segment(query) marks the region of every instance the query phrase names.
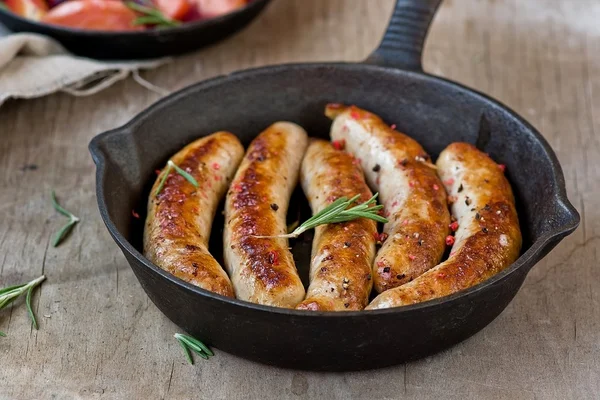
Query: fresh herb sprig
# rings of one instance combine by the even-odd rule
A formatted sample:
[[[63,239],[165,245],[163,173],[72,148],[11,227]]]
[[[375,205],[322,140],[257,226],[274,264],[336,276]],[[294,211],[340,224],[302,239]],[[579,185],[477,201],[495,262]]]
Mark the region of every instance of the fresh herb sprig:
[[[61,243],[71,230],[80,220],[80,219],[62,207],[58,202],[56,197],[55,190],[51,194],[53,207],[61,214],[69,218],[69,222],[66,223],[56,234],[52,242],[53,247],[57,247]]]
[[[0,337],[6,337],[7,335],[3,332],[0,331]]]
[[[360,218],[367,218],[378,222],[387,223],[387,219],[377,214],[383,207],[383,205],[375,205],[378,192],[371,198],[365,202],[350,208],[349,207],[359,199],[360,195],[356,195],[350,199],[346,197],[342,197],[336,200],[319,212],[314,215],[299,226],[290,233],[281,235],[267,236],[262,236],[256,235],[253,237],[262,238],[296,238],[306,231],[321,225],[337,223],[349,221]]]
[[[166,181],[172,170],[174,170],[183,177],[195,187],[198,189],[199,185],[196,179],[189,173],[178,166],[170,160],[167,162],[167,167],[164,171],[158,186],[155,192],[155,196],[158,196],[162,190],[166,182]]]
[[[38,327],[36,318],[31,305],[33,289],[47,278],[43,275],[38,278],[31,281],[25,284],[7,287],[0,290],[0,310],[4,308],[10,304],[23,294],[26,293],[26,306],[34,327],[37,331]]]
[[[170,18],[165,15],[159,10],[153,7],[149,6],[142,5],[131,1],[125,3],[125,5],[132,10],[142,14],[142,15],[136,18],[133,22],[134,25],[153,25],[159,27],[172,27],[180,25],[180,22],[176,20]]]
[[[185,353],[187,359],[189,363],[193,365],[194,363],[191,355],[191,351],[197,354],[204,359],[207,359],[215,354],[210,350],[210,348],[200,341],[190,336],[181,333],[177,333],[173,335],[178,341],[180,345],[183,349]]]

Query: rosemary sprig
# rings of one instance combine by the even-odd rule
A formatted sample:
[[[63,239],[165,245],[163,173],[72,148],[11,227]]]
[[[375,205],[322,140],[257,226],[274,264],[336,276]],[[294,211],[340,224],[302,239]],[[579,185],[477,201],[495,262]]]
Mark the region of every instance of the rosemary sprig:
[[[7,335],[3,332],[0,331],[0,336],[2,337],[6,337]]]
[[[357,201],[360,195],[356,195],[350,199],[343,197],[339,198],[304,222],[290,233],[281,235],[267,236],[262,236],[256,235],[253,237],[262,238],[296,238],[301,234],[320,225],[337,223],[349,221],[359,218],[365,218],[374,220],[378,222],[387,223],[387,219],[377,214],[383,207],[383,205],[375,205],[378,192],[374,196],[367,201],[351,208],[347,208]]]
[[[6,307],[23,294],[26,293],[26,306],[34,327],[37,331],[38,327],[36,318],[31,305],[31,301],[33,289],[46,279],[43,275],[38,278],[33,280],[30,282],[25,284],[7,287],[0,290],[0,310]],[[5,334],[1,336],[6,336]]]
[[[160,181],[155,193],[155,196],[158,196],[164,187],[166,181],[172,170],[174,170],[183,177],[195,187],[198,189],[199,185],[196,179],[189,173],[178,166],[170,160],[167,162],[167,167],[163,173]]]
[[[181,333],[177,333],[173,335],[178,341],[180,345],[184,351],[187,359],[189,363],[193,365],[194,363],[191,355],[191,351],[193,351],[197,354],[204,359],[208,359],[210,357],[215,355],[205,344],[198,340],[190,336]]]
[[[53,247],[57,247],[63,240],[68,234],[71,230],[80,220],[80,219],[62,207],[57,201],[55,191],[51,191],[53,208],[61,214],[69,218],[69,222],[62,227],[56,234],[52,242]]]
[[[141,5],[131,1],[129,1],[124,3],[127,7],[143,15],[136,18],[133,22],[134,25],[154,25],[158,27],[172,27],[180,25],[179,21],[172,19],[166,16],[159,10],[150,6]]]

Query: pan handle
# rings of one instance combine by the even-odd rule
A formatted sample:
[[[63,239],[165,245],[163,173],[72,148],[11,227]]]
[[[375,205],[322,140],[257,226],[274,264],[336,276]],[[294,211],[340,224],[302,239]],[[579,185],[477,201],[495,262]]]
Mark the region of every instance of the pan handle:
[[[367,58],[366,63],[391,67],[407,70],[422,71],[422,51],[430,24],[442,0],[397,0],[395,8],[383,38],[378,48]]]

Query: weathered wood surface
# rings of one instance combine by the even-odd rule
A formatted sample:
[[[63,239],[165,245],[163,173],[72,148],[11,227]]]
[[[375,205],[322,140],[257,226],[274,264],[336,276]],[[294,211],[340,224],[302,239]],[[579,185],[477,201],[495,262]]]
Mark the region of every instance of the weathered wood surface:
[[[0,313],[0,329],[10,336],[0,339],[0,399],[71,398],[132,399],[136,398],[269,399],[434,399],[593,399],[600,394],[600,276],[599,272],[600,200],[600,4],[597,0],[446,0],[435,21],[426,50],[425,66],[428,71],[452,78],[496,97],[529,119],[553,145],[563,165],[570,197],[582,215],[582,226],[533,270],[515,300],[497,320],[473,338],[445,352],[414,363],[376,371],[340,374],[310,373],[277,369],[248,362],[220,352],[211,361],[188,366],[172,334],[178,329],[160,313],[147,298],[98,217],[94,192],[94,167],[87,150],[88,141],[98,132],[121,125],[159,97],[128,80],[90,98],[55,95],[37,100],[8,102],[0,112],[0,285],[20,283],[44,273],[49,277],[33,300],[40,323],[40,331],[33,331],[22,302]],[[365,58],[380,40],[394,0],[274,0],[267,12],[242,33],[210,49],[179,58],[170,65],[143,75],[158,85],[173,90],[205,78],[248,67],[285,62],[317,60],[359,60]],[[50,188],[56,189],[64,205],[83,219],[70,239],[57,250],[48,245],[51,237],[64,220],[52,210],[49,199]]]

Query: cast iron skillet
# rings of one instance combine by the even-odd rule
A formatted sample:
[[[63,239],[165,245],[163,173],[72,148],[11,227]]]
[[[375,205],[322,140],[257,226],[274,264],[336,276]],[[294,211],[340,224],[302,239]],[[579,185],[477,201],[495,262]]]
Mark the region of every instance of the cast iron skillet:
[[[12,31],[19,32],[31,32],[49,36],[55,39],[73,53],[82,56],[99,59],[117,59],[122,60],[155,58],[185,53],[213,43],[225,38],[245,27],[263,10],[270,0],[254,0],[245,7],[228,14],[215,18],[197,22],[186,23],[180,26],[166,29],[128,32],[109,32],[80,30],[46,24],[23,18],[6,10],[0,9],[0,22]]]
[[[325,63],[272,66],[244,71],[199,83],[163,99],[122,127],[97,136],[89,146],[97,168],[97,196],[101,215],[115,241],[119,245],[144,289],[160,310],[184,330],[221,350],[258,362],[285,367],[316,370],[357,370],[392,365],[433,353],[466,339],[483,328],[499,315],[516,294],[531,267],[579,225],[579,215],[567,199],[562,171],[554,153],[542,136],[530,125],[506,107],[480,93],[423,72],[421,68],[421,50],[426,33],[440,0],[399,0],[387,31],[380,46],[364,64]],[[327,137],[331,122],[322,115],[328,101],[354,104],[375,112],[418,140],[435,157],[449,142],[460,141],[475,143],[497,161],[505,164],[517,198],[524,240],[522,255],[512,266],[482,284],[448,297],[395,309],[340,313],[300,311],[262,306],[220,296],[185,283],[153,265],[141,253],[142,221],[131,218],[133,208],[142,214],[155,173],[181,147],[200,136],[224,129],[236,133],[246,145],[262,130],[274,121],[289,120],[300,124],[313,136]],[[309,243],[299,240],[293,249],[300,273],[306,275],[310,250]],[[218,255],[223,222],[221,217],[214,222],[211,250]],[[297,192],[290,212],[306,207],[301,192]]]

